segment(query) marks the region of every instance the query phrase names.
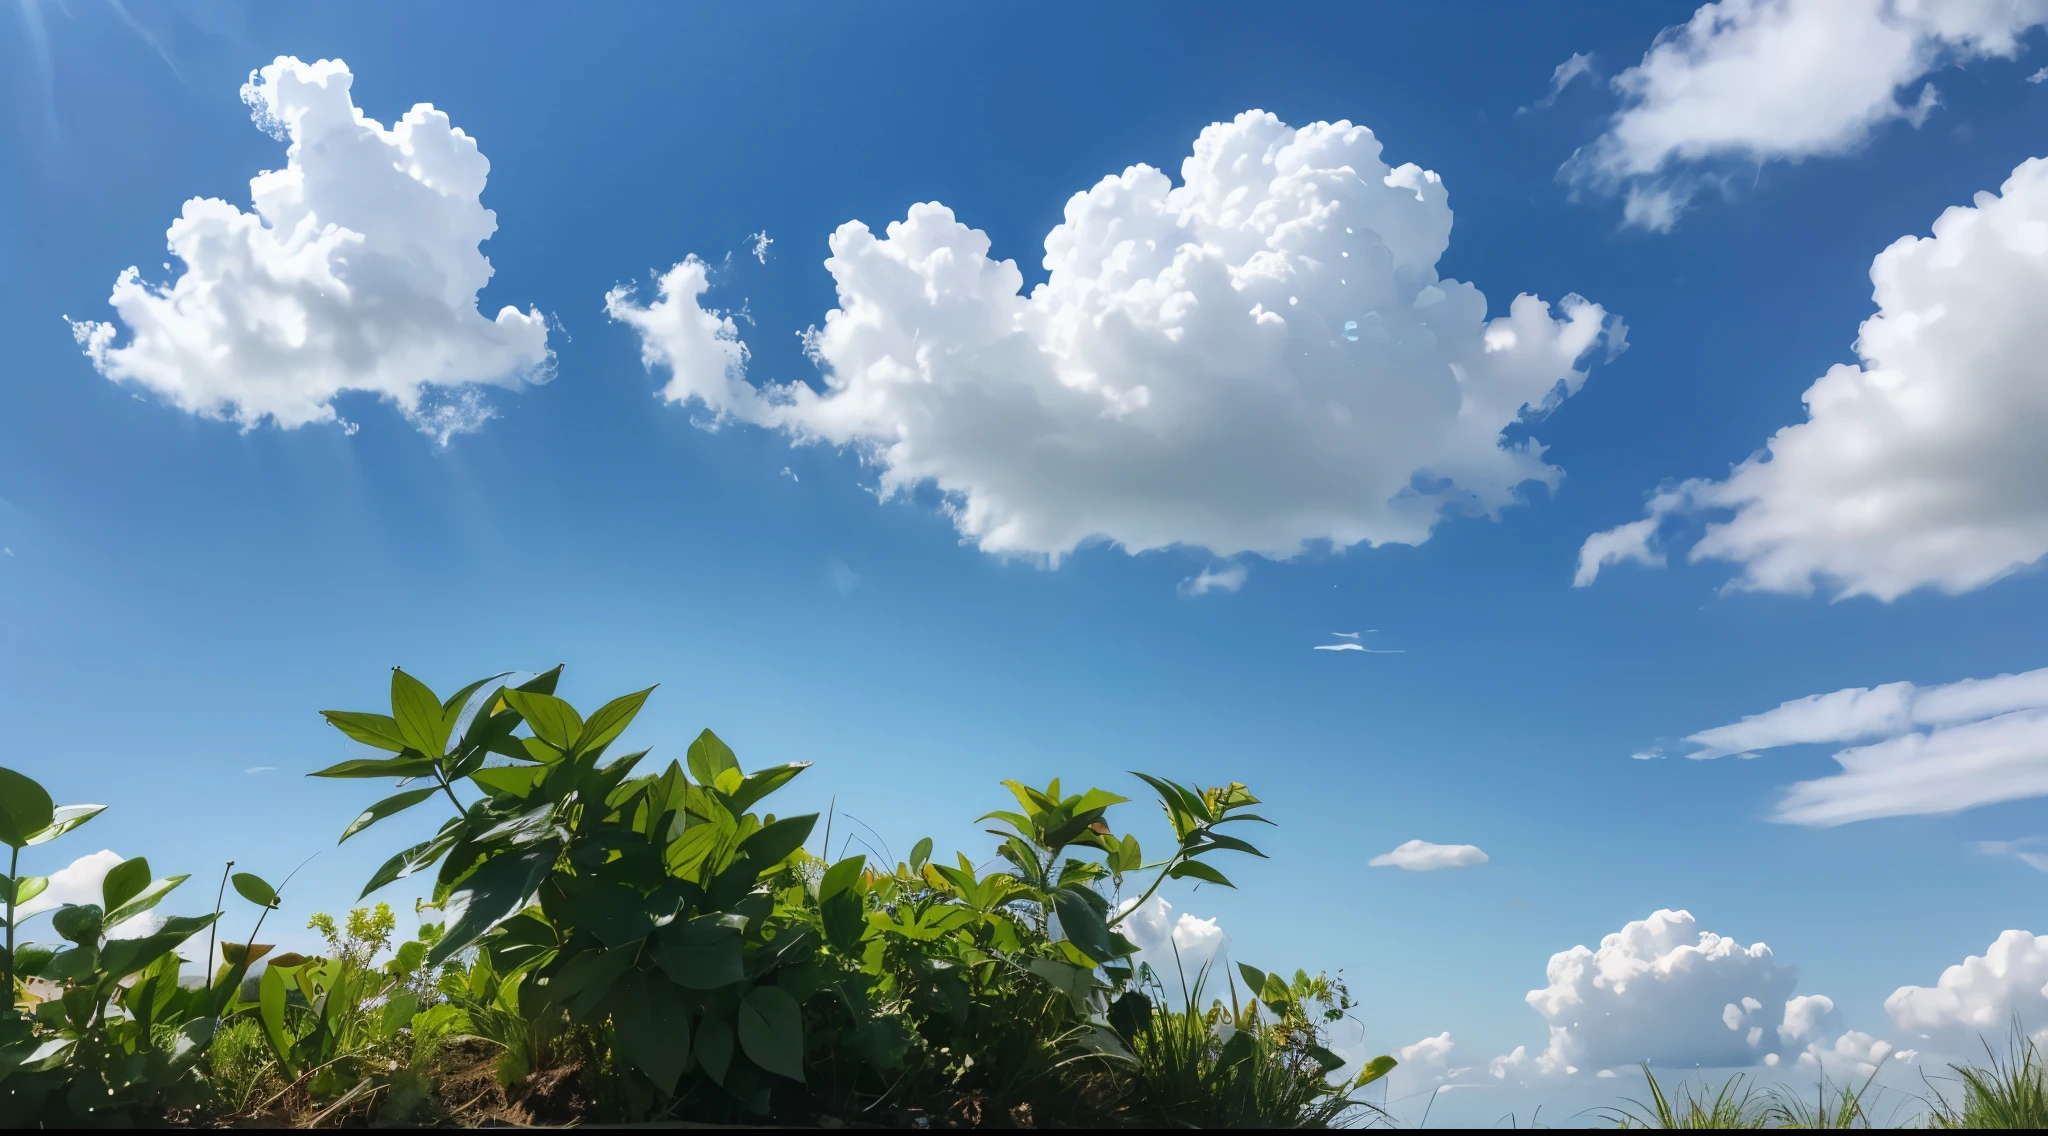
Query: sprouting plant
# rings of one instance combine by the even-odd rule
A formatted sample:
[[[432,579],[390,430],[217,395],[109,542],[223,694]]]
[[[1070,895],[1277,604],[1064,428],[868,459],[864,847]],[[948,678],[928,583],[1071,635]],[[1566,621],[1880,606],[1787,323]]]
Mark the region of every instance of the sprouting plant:
[[[2048,1127],[2048,1070],[2044,1070],[2044,1054],[2035,1040],[2015,1020],[2006,1052],[2001,1056],[1985,1041],[1986,1060],[1984,1065],[1952,1065],[1948,1067],[1961,1088],[1955,1100],[1939,1092],[1931,1103],[1930,1127],[1954,1129],[1981,1128],[2036,1129]]]
[[[1631,1098],[1625,1107],[1601,1110],[1617,1128],[1678,1129],[1749,1129],[1765,1127],[1772,1115],[1755,1086],[1742,1074],[1732,1075],[1717,1086],[1694,1086],[1682,1081],[1675,1088],[1675,1095],[1667,1093],[1646,1061],[1642,1065],[1650,1097],[1647,1102]]]

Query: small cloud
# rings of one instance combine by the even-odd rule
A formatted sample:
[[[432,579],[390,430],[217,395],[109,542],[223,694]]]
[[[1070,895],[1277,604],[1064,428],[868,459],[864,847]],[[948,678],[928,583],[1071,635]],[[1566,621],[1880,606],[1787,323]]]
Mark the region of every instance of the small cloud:
[[[1337,644],[1316,645],[1313,649],[1331,651],[1357,651],[1362,652],[1367,649],[1356,643]]]
[[[749,239],[752,245],[750,252],[760,263],[765,264],[768,257],[768,249],[775,241],[763,230],[750,235]]]
[[[1593,74],[1593,53],[1575,53],[1554,68],[1547,94],[1532,104],[1518,108],[1515,114],[1524,115],[1533,110],[1547,109],[1553,105],[1563,90],[1580,77]]]
[[[2048,81],[2048,66],[2044,66],[2026,78],[2026,82],[2037,85]]]
[[[1215,591],[1235,592],[1240,590],[1248,577],[1248,568],[1242,564],[1229,564],[1205,569],[1198,575],[1182,581],[1177,590],[1182,597],[1196,597]]]
[[[789,466],[783,466],[780,471],[781,475],[786,476],[794,482],[800,480],[797,474],[793,472]]]
[[[1408,841],[1391,850],[1368,861],[1369,866],[1379,867],[1384,866],[1396,867],[1409,871],[1425,871],[1472,866],[1488,863],[1490,859],[1484,851],[1474,845],[1441,845],[1417,839]]]
[[[11,547],[0,549],[0,550],[5,552],[8,557],[16,557]]]
[[[1652,746],[1630,754],[1631,759],[1639,761],[1661,760],[1667,756],[1660,746]]]
[[[1355,640],[1360,638],[1361,632],[1332,632],[1331,634],[1336,637]]]
[[[827,565],[827,575],[830,586],[841,596],[850,595],[858,585],[859,577],[842,559],[835,555],[830,558]]]
[[[266,773],[274,771],[276,767],[270,766],[255,766],[245,769],[245,774],[254,775]]]
[[[2030,837],[2009,841],[1977,841],[1974,847],[1980,854],[2003,857],[2009,856],[2040,872],[2048,873],[2048,853],[2026,850],[2028,846],[2039,846],[2044,842],[2042,837]]]

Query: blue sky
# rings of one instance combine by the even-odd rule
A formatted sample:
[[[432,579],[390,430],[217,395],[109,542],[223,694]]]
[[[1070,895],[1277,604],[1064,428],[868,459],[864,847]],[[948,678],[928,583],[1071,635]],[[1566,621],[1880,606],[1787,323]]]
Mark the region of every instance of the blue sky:
[[[0,22],[0,217],[0,717],[15,767],[111,812],[67,842],[72,856],[105,847],[203,877],[228,857],[274,878],[318,852],[287,892],[289,923],[344,904],[410,821],[333,848],[333,837],[378,790],[298,776],[347,754],[315,709],[376,707],[395,663],[445,690],[492,671],[569,663],[565,692],[580,703],[661,682],[634,733],[668,755],[710,725],[751,764],[814,759],[785,807],[837,805],[901,852],[920,835],[984,854],[974,815],[1000,805],[999,779],[1093,781],[1137,795],[1125,770],[1250,783],[1279,824],[1239,886],[1170,896],[1178,910],[1215,919],[1247,962],[1346,970],[1377,1050],[1450,1031],[1456,1053],[1434,1072],[1420,1051],[1398,1093],[1465,1081],[1489,1086],[1445,1102],[1597,1099],[1593,1071],[1487,1075],[1487,1059],[1549,1044],[1545,1019],[1525,1002],[1551,957],[1668,908],[1797,969],[1797,993],[1832,999],[1831,1026],[1938,1053],[1884,1003],[2028,923],[2038,872],[1978,844],[2048,834],[2039,796],[1822,827],[1773,820],[1788,785],[1833,774],[1842,731],[1750,760],[1683,761],[1684,737],[1814,694],[1906,681],[1925,687],[2042,667],[2041,482],[1967,461],[1993,444],[1967,436],[1929,462],[1985,508],[1982,544],[2018,548],[1915,573],[1911,530],[1880,528],[1845,554],[1913,583],[1893,596],[1854,569],[1806,576],[1811,592],[1758,586],[1762,552],[1686,561],[1686,545],[1737,506],[1712,486],[1805,412],[1800,395],[1854,351],[1878,254],[2048,151],[2041,31],[2021,17],[2010,44],[1926,33],[1876,117],[1689,151],[1646,174],[1559,173],[1658,97],[1613,84],[1695,5],[1037,5],[975,11],[929,5],[540,8],[144,6],[26,4]],[[848,220],[881,230],[918,202],[941,202],[1037,286],[1046,239],[1073,195],[1140,162],[1175,174],[1203,129],[1256,107],[1295,127],[1346,119],[1443,181],[1453,222],[1438,274],[1474,283],[1498,318],[1517,294],[1584,296],[1627,324],[1625,352],[1588,351],[1583,388],[1506,437],[1538,437],[1560,480],[1520,485],[1495,518],[1446,514],[1420,542],[1219,550],[1197,538],[1138,554],[1099,539],[1058,557],[985,551],[929,479],[883,499],[884,462],[814,422],[805,445],[758,407],[666,401],[634,327],[606,316],[605,296],[697,255],[710,265],[703,306],[732,314],[751,384],[826,383],[798,335],[839,305],[826,239]],[[162,283],[166,227],[195,196],[250,209],[250,178],[287,165],[284,143],[255,128],[237,90],[277,57],[345,60],[360,112],[389,126],[417,102],[442,110],[488,157],[485,318],[507,304],[543,317],[553,381],[403,382],[491,418],[441,441],[391,399],[361,389],[315,398],[338,422],[182,409],[172,388],[97,372],[63,317],[123,325],[107,296],[128,265]],[[1634,562],[1572,587],[1586,538],[1643,517],[1649,493],[1689,477],[1707,480]],[[1483,847],[1485,865],[1419,873],[1366,863],[1409,839]],[[1290,450],[1272,437],[1229,451],[1254,506],[1283,513],[1289,486],[1254,491]],[[1988,289],[2017,303],[2044,296],[2044,251],[2018,245]],[[1991,420],[2026,421],[2036,398],[1931,372]],[[1630,192],[1689,204],[1664,231],[1624,217]],[[1191,596],[1185,580],[1236,565],[1243,585]],[[1558,65],[1583,52],[1593,66],[1540,107]],[[1387,654],[1311,650],[1366,628]],[[1696,64],[1754,48],[1698,35]],[[1738,29],[1753,39],[1804,34],[1791,18]],[[1812,496],[1779,480],[1757,516]],[[978,461],[971,439],[934,461]],[[1717,993],[1697,1007],[1723,1033]]]

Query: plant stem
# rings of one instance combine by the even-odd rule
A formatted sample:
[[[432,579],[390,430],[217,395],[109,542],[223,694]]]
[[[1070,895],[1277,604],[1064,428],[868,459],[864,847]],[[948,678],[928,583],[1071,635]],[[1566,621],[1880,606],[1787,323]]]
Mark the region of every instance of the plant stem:
[[[11,847],[6,908],[6,957],[0,960],[0,972],[4,972],[6,986],[9,996],[9,1005],[13,1005],[14,961],[14,952],[16,936],[15,920],[16,898],[19,889],[18,870],[19,847]]]
[[[1152,883],[1139,898],[1114,917],[1106,921],[1106,926],[1113,928],[1145,903],[1159,888],[1182,857],[1184,853],[1177,851],[1162,867]]]
[[[210,968],[215,954],[217,926],[219,917],[224,913],[224,892],[234,861],[230,860],[225,863],[219,889],[217,893],[215,920],[209,927],[209,945],[204,967]],[[210,975],[211,970],[202,969],[202,975]]]

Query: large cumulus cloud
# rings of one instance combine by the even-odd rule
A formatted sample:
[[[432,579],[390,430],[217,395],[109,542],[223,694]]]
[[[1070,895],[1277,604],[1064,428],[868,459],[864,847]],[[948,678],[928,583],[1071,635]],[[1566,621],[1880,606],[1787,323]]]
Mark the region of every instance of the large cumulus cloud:
[[[150,285],[133,266],[119,276],[110,299],[128,341],[111,322],[77,321],[73,329],[96,367],[110,379],[136,383],[184,410],[253,426],[268,419],[285,428],[336,420],[334,399],[345,392],[366,392],[392,401],[422,429],[444,440],[491,416],[476,385],[546,379],[552,363],[545,318],[506,306],[491,320],[478,311],[477,295],[494,273],[478,246],[496,230],[496,216],[479,202],[490,166],[474,141],[431,105],[417,104],[389,129],[366,117],[351,101],[352,76],[345,63],[281,57],[254,75],[242,92],[261,125],[290,141],[284,168],[251,179],[252,213],[212,197],[190,199],[167,232],[170,251],[185,264],[175,281]]]
[[[1945,969],[1933,987],[1902,986],[1886,999],[1885,1008],[1896,1029],[1909,1036],[1925,1039],[1951,1053],[1969,1054],[1977,1050],[1980,1039],[1998,1040],[2017,1022],[2022,1029],[2040,1034],[2048,1033],[2048,939],[2020,930],[2006,930],[1980,956],[1974,955]]]
[[[944,493],[960,533],[986,551],[1057,558],[1096,538],[1135,552],[1183,543],[1229,554],[1293,555],[1311,543],[1420,543],[1447,511],[1493,516],[1528,482],[1554,484],[1561,474],[1516,427],[1580,388],[1593,355],[1622,347],[1621,325],[1598,305],[1569,295],[1555,307],[1521,294],[1493,319],[1478,288],[1437,274],[1453,222],[1443,181],[1413,164],[1389,167],[1371,130],[1339,121],[1294,129],[1268,113],[1250,112],[1202,131],[1176,185],[1163,171],[1136,165],[1075,195],[1044,243],[1048,280],[1024,294],[1022,272],[941,203],[917,204],[879,235],[858,221],[843,225],[829,240],[838,306],[807,339],[825,385],[756,386],[733,379],[745,362],[723,315],[700,309],[686,262],[651,306],[615,292],[607,307],[639,331],[649,364],[670,368],[667,396],[808,440],[858,448],[879,470],[885,494],[928,483]]]
[[[1855,346],[1862,363],[1837,365],[1804,392],[1807,421],[1783,428],[1723,480],[1693,479],[1654,496],[1643,519],[1592,537],[1581,551],[1577,583],[1589,585],[1605,566],[1626,560],[1661,565],[1669,521],[1697,513],[1716,517],[1689,551],[1690,560],[1724,560],[1739,566],[1738,588],[1804,594],[1820,585],[1842,596],[1867,595],[1886,602],[1922,586],[1956,594],[1983,587],[2048,555],[2048,385],[2042,382],[2039,320],[2048,298],[2048,160],[2032,159],[2017,167],[1997,195],[1979,193],[1972,206],[1950,208],[1934,223],[1931,238],[1904,237],[1875,257],[1871,271],[1878,311],[1862,324]]]

